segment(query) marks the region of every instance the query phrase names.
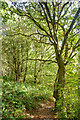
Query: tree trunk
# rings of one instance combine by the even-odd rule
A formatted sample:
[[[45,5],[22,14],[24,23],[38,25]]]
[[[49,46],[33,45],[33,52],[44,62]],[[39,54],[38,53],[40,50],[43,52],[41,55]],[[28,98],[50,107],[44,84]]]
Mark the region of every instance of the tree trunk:
[[[63,105],[64,95],[63,96],[63,91],[65,84],[65,68],[63,60],[61,56],[59,56],[57,60],[58,64],[58,70],[57,75],[55,80],[54,89],[53,97],[56,99],[55,106],[55,110],[58,110],[57,105],[56,105],[58,101],[58,100],[62,99],[62,103],[60,103],[60,107]],[[60,109],[61,108],[59,108],[59,109]]]
[[[37,75],[36,71],[37,67],[37,61],[35,61],[34,72],[34,83],[38,82],[37,81]]]
[[[37,60],[35,61],[34,70],[34,83],[37,83]],[[35,53],[35,57],[36,59],[37,52],[36,50]]]
[[[25,82],[28,69],[28,59],[27,61],[28,57],[28,49],[27,47],[27,51],[26,62],[25,72],[24,75],[23,82]]]

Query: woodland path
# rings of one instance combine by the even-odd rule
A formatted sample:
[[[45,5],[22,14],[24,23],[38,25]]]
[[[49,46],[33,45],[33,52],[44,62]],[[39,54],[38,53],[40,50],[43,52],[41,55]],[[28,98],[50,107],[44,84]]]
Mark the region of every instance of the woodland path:
[[[42,100],[41,105],[40,107],[39,105],[37,110],[32,109],[34,110],[30,112],[29,111],[25,111],[27,112],[27,116],[29,116],[29,118],[32,118],[36,120],[41,119],[45,120],[49,120],[50,119],[51,120],[52,118],[52,120],[59,117],[56,115],[55,115],[54,111],[51,110],[54,108],[54,101],[45,101],[47,102],[43,101]]]

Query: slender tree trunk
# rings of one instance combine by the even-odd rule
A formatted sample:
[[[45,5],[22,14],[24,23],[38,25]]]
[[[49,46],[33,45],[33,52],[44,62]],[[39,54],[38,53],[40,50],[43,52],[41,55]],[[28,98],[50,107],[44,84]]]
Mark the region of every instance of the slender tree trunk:
[[[28,57],[28,49],[27,47],[27,51],[26,62],[25,73],[24,75],[23,82],[25,82],[27,73],[28,67],[28,59],[27,61]]]
[[[35,61],[34,70],[34,83],[38,82],[37,81],[37,60]],[[36,59],[37,52],[36,50],[35,53],[35,57]]]
[[[57,75],[55,80],[54,89],[53,97],[56,99],[55,106],[55,110],[58,110],[57,105],[58,100],[62,99],[62,103],[60,103],[60,107],[63,105],[64,98],[63,91],[65,84],[65,68],[63,60],[61,56],[59,56],[58,59],[57,63],[58,61],[58,70]],[[59,109],[60,109],[61,108],[59,108]]]
[[[34,83],[38,82],[37,81],[37,75],[36,71],[37,67],[36,69],[37,65],[37,61],[35,61],[34,72]]]
[[[20,54],[19,49],[19,44],[17,40],[17,60],[16,58],[17,62],[17,80],[19,83],[20,73],[20,56],[19,52]]]
[[[15,76],[16,82],[17,80],[17,72],[16,61],[16,57],[13,55],[14,66]]]
[[[20,71],[22,74],[23,70],[23,65],[24,59],[23,48],[23,44],[21,42],[21,69]]]

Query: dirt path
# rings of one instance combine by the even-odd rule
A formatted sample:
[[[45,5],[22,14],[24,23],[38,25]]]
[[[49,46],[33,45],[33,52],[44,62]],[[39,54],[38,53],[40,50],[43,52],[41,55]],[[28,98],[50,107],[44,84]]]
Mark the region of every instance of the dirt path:
[[[57,118],[57,115],[54,115],[54,112],[52,110],[54,107],[54,102],[52,101],[46,101],[48,102],[43,101],[42,103],[41,101],[41,106],[39,106],[37,111],[35,110],[33,110],[33,111],[29,113],[29,111],[27,111],[27,116],[31,117],[29,118],[40,119],[47,119],[51,118],[49,119]]]

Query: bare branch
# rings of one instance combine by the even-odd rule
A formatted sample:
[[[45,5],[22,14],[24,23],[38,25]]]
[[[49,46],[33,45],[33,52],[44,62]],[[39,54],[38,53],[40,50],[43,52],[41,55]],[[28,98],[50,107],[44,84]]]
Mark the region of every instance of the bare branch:
[[[47,22],[50,33],[50,35],[53,39],[54,41],[55,43],[55,41],[52,34],[51,30],[48,19],[47,15],[43,6],[40,1],[39,3],[41,6],[44,12],[46,18],[46,22]],[[51,40],[50,41],[51,43]]]
[[[65,31],[64,26],[59,23],[57,23],[62,29],[65,34]]]
[[[78,26],[80,26],[80,21],[78,22],[77,22],[73,29],[74,29]]]
[[[55,24],[55,7],[54,2],[52,2],[53,8],[53,21]]]
[[[26,16],[34,22],[37,26],[49,36],[51,37],[51,35],[42,27],[41,26],[32,16],[31,14],[28,15],[27,13]],[[51,42],[53,43],[52,40]]]
[[[43,2],[43,4],[44,4],[48,15],[51,21],[51,22],[53,26],[53,21],[51,17],[50,11],[47,5],[47,2]]]
[[[52,44],[43,42],[39,42],[37,43],[41,43],[49,45],[54,45]]]
[[[21,14],[21,12],[17,11],[19,12],[16,12],[12,11],[9,7],[9,9],[11,12],[16,14],[20,16],[26,16],[26,14]]]
[[[61,17],[64,17],[66,14],[69,8],[71,7],[72,3],[70,1],[70,4],[67,8],[65,12]]]
[[[57,61],[49,60],[37,59],[36,59],[29,58],[25,60],[30,60],[37,61],[35,60],[47,62],[51,62],[58,63],[56,62]]]
[[[79,31],[77,32],[73,35],[68,38],[69,39],[73,38],[75,36],[79,33]]]
[[[59,22],[61,14],[64,8],[68,3],[69,5],[69,2],[66,2],[62,7],[61,12],[60,10],[58,21]]]
[[[71,59],[76,56],[77,53],[75,53],[71,58]],[[66,65],[70,62],[69,60],[65,63],[63,64]]]
[[[33,33],[29,35],[21,33],[15,33],[11,35],[12,34],[6,34],[6,36],[10,36],[13,37],[11,36],[21,35],[26,37],[30,37],[34,35],[40,35],[44,37],[48,37],[48,35],[40,33],[41,32],[36,32],[38,33]]]
[[[62,54],[62,52],[66,43],[68,36],[68,35],[72,29],[73,25],[74,25],[75,21],[77,18],[80,12],[80,7],[75,15],[74,19],[73,19],[71,24],[68,30],[65,35],[64,40],[62,44],[62,45],[61,49],[60,54]]]
[[[40,35],[39,33],[32,33],[33,34],[27,35],[27,34],[23,34],[23,33],[14,33],[13,35],[10,34],[6,34],[7,36],[11,36],[12,37],[12,36],[21,35],[26,37],[31,37],[32,35],[38,35],[39,34]],[[42,34],[41,35],[42,35]]]
[[[74,51],[77,47],[77,45],[80,45],[79,42],[80,44],[80,37],[79,39],[75,45],[76,46],[73,46]]]
[[[76,49],[77,48],[80,46],[79,41],[80,43],[80,38],[75,45],[76,46],[73,46],[72,50],[68,58],[72,58],[71,59],[75,56],[74,55],[72,56],[73,53]],[[64,64],[66,65],[68,65],[66,64],[70,61],[66,60],[68,61]]]
[[[66,36],[68,36],[68,35],[72,29],[75,22],[80,12],[80,8],[79,8],[75,15],[73,20],[72,21],[70,26],[67,32],[66,31]]]

